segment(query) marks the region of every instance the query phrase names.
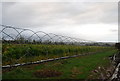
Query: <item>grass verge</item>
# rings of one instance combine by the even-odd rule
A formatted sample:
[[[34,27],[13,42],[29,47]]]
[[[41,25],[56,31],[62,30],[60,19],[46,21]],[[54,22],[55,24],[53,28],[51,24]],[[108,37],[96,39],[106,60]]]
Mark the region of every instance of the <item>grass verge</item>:
[[[109,67],[110,63],[110,59],[109,61],[108,56],[109,56],[115,53],[117,51],[115,50],[110,50],[112,51],[107,51],[103,52],[90,55],[78,57],[67,59],[59,60],[51,62],[44,63],[40,64],[30,65],[24,66],[20,66],[16,68],[7,69],[3,69],[3,79],[85,79],[89,78],[89,76],[93,70],[95,70],[98,66]],[[53,73],[53,75],[55,75],[54,73],[59,74],[59,76],[47,76],[50,72],[51,73],[50,71],[54,72]],[[46,76],[48,77],[44,77],[40,76],[43,75],[40,73],[40,75],[37,72],[43,72],[44,76]],[[37,78],[36,76],[37,73]]]

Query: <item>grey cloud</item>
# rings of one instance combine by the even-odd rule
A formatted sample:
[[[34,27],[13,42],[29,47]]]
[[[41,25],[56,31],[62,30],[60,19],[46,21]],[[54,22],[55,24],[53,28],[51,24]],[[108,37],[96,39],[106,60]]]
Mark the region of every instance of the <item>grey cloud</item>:
[[[117,9],[117,3],[113,3],[109,2],[105,3],[106,2],[102,3],[93,2],[95,3],[83,2],[50,2],[37,2],[39,3],[32,2],[34,3],[28,2],[22,2],[14,3],[10,2],[6,2],[2,4],[3,9],[2,14],[3,12],[2,20],[3,24],[8,25],[12,25],[18,27],[23,27],[27,28],[28,27],[32,29],[34,29],[36,26],[36,29],[51,31],[54,30],[53,32],[53,34],[56,29],[59,33],[59,27],[62,27],[62,29],[60,32],[64,30],[64,28],[68,27],[70,28],[73,26],[74,29],[76,25],[77,26],[81,27],[81,25],[92,24],[100,24],[98,23],[107,24],[113,24],[117,25],[117,16],[118,18]],[[71,32],[72,31],[68,29],[67,32]],[[109,30],[112,32],[114,31]],[[47,30],[48,29],[50,30]],[[66,29],[65,30],[66,32]]]
[[[113,3],[70,3],[66,2],[68,3],[35,3],[31,4],[27,3],[28,4],[18,3],[4,3],[3,6],[3,23],[6,24],[20,24],[20,23],[24,24],[28,24],[33,25],[31,24],[38,25],[42,25],[40,26],[49,25],[54,25],[65,24],[63,23],[58,21],[69,20],[75,21],[74,22],[74,24],[83,24],[98,23],[102,22],[103,23],[107,23],[111,24],[112,23],[116,23],[117,16],[116,13],[116,5]],[[7,6],[9,8],[6,8],[6,4]],[[99,12],[101,13],[103,14],[99,14]],[[98,10],[102,9],[101,10],[101,11]],[[108,4],[110,5],[107,5]]]

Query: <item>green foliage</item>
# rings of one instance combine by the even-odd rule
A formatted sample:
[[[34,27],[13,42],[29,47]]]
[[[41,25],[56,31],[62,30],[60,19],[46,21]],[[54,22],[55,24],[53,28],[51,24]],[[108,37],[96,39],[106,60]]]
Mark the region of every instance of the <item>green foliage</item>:
[[[68,56],[72,55],[81,54],[92,52],[96,52],[101,51],[114,49],[111,47],[102,47],[98,46],[100,47],[96,46],[84,46],[68,45],[50,45],[40,44],[36,45],[32,44],[3,44],[3,51],[2,49],[3,57],[3,65],[12,63],[15,63],[15,59],[16,61],[22,57],[22,60],[24,60],[20,62],[22,62],[26,60],[26,62],[29,58],[29,61],[34,61],[41,60],[41,58],[33,59],[35,57],[44,57],[44,59],[50,58],[54,58],[54,56],[60,57],[63,56]],[[14,58],[14,62],[13,61]]]
[[[21,66],[18,67],[13,69],[14,70],[10,70],[6,72],[4,72],[4,70],[6,70],[7,69],[3,69],[3,81],[5,79],[41,79],[39,80],[48,79],[46,80],[51,79],[49,80],[54,79],[91,79],[93,78],[89,78],[90,75],[92,71],[94,71],[97,67],[101,66],[106,67],[110,67],[110,59],[107,57],[110,56],[116,53],[116,50],[111,50],[109,51],[105,51],[103,52],[90,55],[78,57],[68,59],[64,59],[55,61],[49,62],[44,63],[35,65]],[[59,72],[61,72],[63,73],[59,76],[51,76],[52,73],[57,74],[55,73],[59,74]],[[98,79],[94,76],[95,77],[94,79]]]

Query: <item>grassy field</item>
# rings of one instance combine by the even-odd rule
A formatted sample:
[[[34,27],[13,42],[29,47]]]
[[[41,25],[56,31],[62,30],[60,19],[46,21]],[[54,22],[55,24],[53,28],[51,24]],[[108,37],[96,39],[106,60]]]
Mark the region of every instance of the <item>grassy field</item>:
[[[110,59],[109,61],[108,56],[112,55],[117,51],[115,50],[110,50],[108,51],[109,50],[102,52],[90,55],[77,57],[68,59],[59,60],[51,62],[44,63],[40,64],[30,65],[24,66],[20,66],[16,68],[7,69],[3,69],[3,79],[83,79],[96,78],[100,76],[100,73],[94,74],[93,71],[99,67],[109,68],[110,66]]]
[[[59,57],[68,56],[87,53],[93,52],[97,52],[102,51],[115,49],[112,47],[108,47],[92,46],[85,46],[69,45],[53,45],[37,44],[39,45],[31,44],[3,44],[2,47],[2,51],[3,65],[12,64],[18,63],[22,63],[34,61],[43,60],[51,58],[55,58]]]

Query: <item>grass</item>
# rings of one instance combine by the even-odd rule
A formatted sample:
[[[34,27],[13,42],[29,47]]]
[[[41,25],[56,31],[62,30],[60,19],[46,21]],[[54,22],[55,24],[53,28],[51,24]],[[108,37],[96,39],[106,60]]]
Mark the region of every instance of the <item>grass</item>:
[[[109,50],[113,49],[113,47],[109,47],[93,46],[84,46],[68,45],[48,45],[40,44],[36,45],[32,44],[3,44],[2,48],[2,52],[3,56],[2,54],[3,62],[2,60],[4,66],[5,65],[10,64],[21,63],[33,61],[35,61],[51,58],[55,58],[59,57],[68,56],[79,54],[82,54],[92,52],[96,52],[100,51]]]
[[[85,79],[89,78],[89,75],[93,72],[91,71],[95,70],[98,66],[109,67],[110,63],[110,59],[109,61],[108,56],[112,55],[117,51],[115,50],[109,50],[111,51],[107,51],[103,52],[90,55],[78,57],[67,59],[59,60],[51,62],[44,63],[40,64],[30,65],[24,66],[20,66],[16,68],[10,69],[3,69],[3,79]],[[51,70],[54,74],[54,72],[57,73],[58,71],[59,76],[57,76],[45,77],[45,78],[40,75],[42,74],[38,72],[43,72],[44,76],[46,75],[47,76],[50,72]],[[37,78],[36,76],[37,73]],[[48,71],[49,69],[50,71]]]

